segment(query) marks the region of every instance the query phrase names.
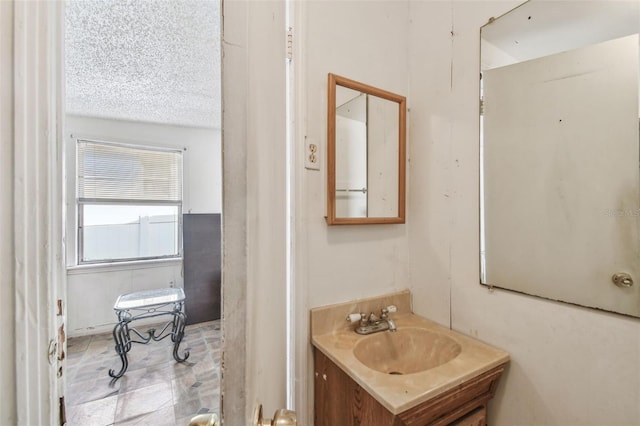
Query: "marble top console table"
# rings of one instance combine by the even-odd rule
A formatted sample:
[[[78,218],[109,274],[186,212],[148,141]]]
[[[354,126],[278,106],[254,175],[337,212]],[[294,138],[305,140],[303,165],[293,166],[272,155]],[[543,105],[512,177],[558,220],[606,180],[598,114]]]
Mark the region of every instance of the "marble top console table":
[[[179,346],[183,338],[186,317],[183,311],[185,296],[182,288],[164,288],[123,294],[119,296],[115,303],[114,308],[118,321],[113,330],[113,336],[115,343],[115,350],[121,359],[122,365],[117,374],[113,368],[109,372],[109,376],[116,380],[123,376],[128,367],[127,353],[131,350],[132,343],[148,344],[151,340],[158,341],[170,336],[173,346],[173,357],[178,362],[184,362],[189,356],[189,352],[185,351],[183,356],[179,356]],[[144,332],[140,332],[133,326],[133,322],[143,319],[164,316],[170,317],[160,331],[153,327]]]

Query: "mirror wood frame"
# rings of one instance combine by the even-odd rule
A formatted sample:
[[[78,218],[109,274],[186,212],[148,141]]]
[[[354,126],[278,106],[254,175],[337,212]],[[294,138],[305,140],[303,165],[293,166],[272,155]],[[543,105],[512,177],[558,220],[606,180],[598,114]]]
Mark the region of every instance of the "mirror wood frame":
[[[377,224],[405,224],[406,174],[406,97],[334,74],[328,73],[327,129],[327,213],[326,220],[328,225],[354,225]],[[381,217],[336,217],[336,86],[340,86],[393,102],[398,104],[399,133],[398,138],[398,199],[397,216]]]

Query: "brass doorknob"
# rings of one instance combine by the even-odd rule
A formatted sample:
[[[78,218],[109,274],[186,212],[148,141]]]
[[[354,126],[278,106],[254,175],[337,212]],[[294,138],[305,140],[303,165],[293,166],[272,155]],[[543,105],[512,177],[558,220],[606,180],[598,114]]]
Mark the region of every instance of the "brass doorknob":
[[[272,420],[268,419],[264,419],[262,413],[262,404],[259,404],[254,412],[254,426],[298,426],[296,412],[294,411],[283,409],[277,409]]]
[[[220,426],[219,420],[217,415],[213,413],[208,413],[206,414],[202,414],[194,416],[190,421],[189,426]]]
[[[619,287],[628,288],[632,286],[633,284],[633,280],[631,276],[627,273],[617,273],[612,276],[612,280],[614,284],[615,284]]]

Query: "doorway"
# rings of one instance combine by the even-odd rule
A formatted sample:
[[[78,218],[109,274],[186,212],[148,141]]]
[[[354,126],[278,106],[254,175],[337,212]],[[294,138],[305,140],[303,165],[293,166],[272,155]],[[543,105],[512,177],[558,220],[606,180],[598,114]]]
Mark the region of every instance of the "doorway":
[[[284,157],[283,152],[285,99],[283,58],[285,54],[284,2],[229,2],[224,6],[225,36],[224,68],[233,71],[224,73],[225,124],[223,254],[223,326],[225,359],[222,386],[224,396],[223,419],[230,424],[245,424],[258,399],[268,410],[285,405],[286,314],[283,305],[287,299],[283,255],[287,242],[284,230]],[[17,408],[8,414],[27,423],[57,423],[59,396],[63,396],[66,362],[52,363],[51,357],[56,353],[57,324],[68,317],[57,302],[58,297],[66,298],[64,254],[62,250],[69,241],[62,230],[62,169],[62,124],[63,112],[60,91],[63,87],[62,61],[64,4],[60,2],[12,2],[15,13],[11,20],[25,24],[13,26],[13,38],[29,48],[16,50],[6,69],[16,69],[14,104],[16,117],[36,117],[40,120],[15,120],[16,177],[35,176],[43,185],[20,187],[14,205],[24,207],[40,206],[38,220],[43,226],[34,227],[30,216],[14,213],[16,232],[15,246],[25,245],[29,250],[15,252],[19,260],[24,260],[24,271],[16,271],[16,317],[25,334],[15,337],[16,353],[30,353],[34,345],[51,349],[48,357],[13,357],[21,384],[9,388],[9,405]],[[43,320],[36,325],[26,320],[26,314],[36,314]],[[45,255],[35,241],[47,243],[51,251]],[[307,340],[301,339],[295,346],[306,352]],[[306,377],[306,363],[301,362],[300,377]],[[270,327],[254,333],[256,326],[269,323]],[[37,280],[18,280],[27,275],[41,277]],[[263,192],[255,191],[257,185],[267,189]],[[263,357],[249,356],[259,350]],[[263,299],[277,302],[262,305]],[[46,381],[47,375],[50,386],[38,385]],[[32,296],[21,301],[26,292]],[[264,85],[265,79],[276,84]]]
[[[187,297],[185,310],[188,318],[197,317],[190,301],[205,301],[214,315],[201,318],[205,323],[191,321],[181,348],[191,351],[189,359],[178,366],[171,358],[171,352],[164,344],[132,345],[129,372],[114,385],[88,397],[95,407],[99,399],[115,410],[115,423],[131,420],[149,421],[153,404],[145,411],[123,412],[119,407],[139,404],[146,393],[155,397],[168,391],[180,401],[156,401],[154,412],[162,412],[161,419],[179,422],[203,410],[219,410],[219,393],[208,388],[211,381],[219,381],[220,349],[220,218],[222,210],[220,71],[220,3],[208,1],[144,2],[75,0],[67,2],[65,17],[65,56],[66,106],[64,126],[67,172],[67,279],[69,352],[67,374],[67,411],[71,421],[74,402],[87,403],[87,398],[73,400],[72,387],[84,388],[81,371],[93,370],[98,382],[109,382],[103,358],[117,364],[119,360],[111,344],[111,330],[115,317],[112,307],[117,297],[125,292],[183,286]],[[89,218],[86,207],[91,203],[113,207],[151,204],[146,198],[138,202],[122,198],[78,200],[76,196],[79,172],[76,148],[80,140],[102,145],[143,150],[178,150],[182,159],[182,177],[178,219],[172,223],[165,214],[136,214],[133,219],[117,212]],[[98,228],[103,230],[98,246],[103,249],[109,244],[128,253],[115,261],[106,254],[96,259],[88,254],[88,240]],[[217,263],[217,290],[208,289],[207,297],[218,296],[216,300],[205,300],[199,290],[190,294],[189,283],[193,280],[211,284],[211,270],[202,276],[202,266]],[[144,235],[148,237],[144,245],[163,245],[172,237],[177,245],[177,255],[154,255],[139,249]],[[133,171],[133,158],[118,156],[101,160],[122,173]],[[192,233],[191,225],[203,217],[212,218],[206,236],[201,230]],[[74,368],[73,362],[89,358],[89,367]],[[208,246],[192,251],[193,242],[202,242],[204,236]],[[132,368],[139,365],[154,366],[147,370]],[[210,237],[218,240],[211,246]],[[119,235],[112,241],[106,237]]]

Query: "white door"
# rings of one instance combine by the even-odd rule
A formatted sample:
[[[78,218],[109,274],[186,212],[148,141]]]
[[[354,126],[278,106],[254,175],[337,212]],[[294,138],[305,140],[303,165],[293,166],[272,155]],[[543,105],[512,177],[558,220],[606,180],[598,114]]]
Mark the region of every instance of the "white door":
[[[3,75],[12,75],[8,68],[13,70],[12,105],[7,113],[13,116],[13,141],[8,140],[7,145],[13,144],[12,154],[13,200],[9,207],[13,207],[13,244],[11,256],[14,266],[12,276],[14,294],[9,303],[14,305],[7,311],[15,315],[9,320],[15,325],[13,342],[6,342],[12,355],[3,356],[3,367],[15,372],[15,387],[7,385],[7,393],[0,393],[8,404],[3,406],[1,420],[17,424],[59,425],[64,419],[62,401],[65,372],[64,352],[66,345],[64,327],[65,318],[64,295],[65,281],[64,246],[62,220],[63,193],[62,144],[60,120],[62,89],[62,28],[64,2],[5,2],[2,11],[3,36],[14,42],[13,57],[2,65]],[[12,10],[12,26],[4,13]],[[3,300],[3,312],[7,301]]]
[[[223,100],[223,261],[223,371],[222,375],[223,423],[229,425],[251,424],[255,408],[260,402],[267,417],[278,408],[286,407],[287,352],[286,325],[287,296],[286,289],[287,273],[286,250],[287,244],[286,221],[286,52],[285,1],[253,2],[225,0],[223,4],[222,82]]]

